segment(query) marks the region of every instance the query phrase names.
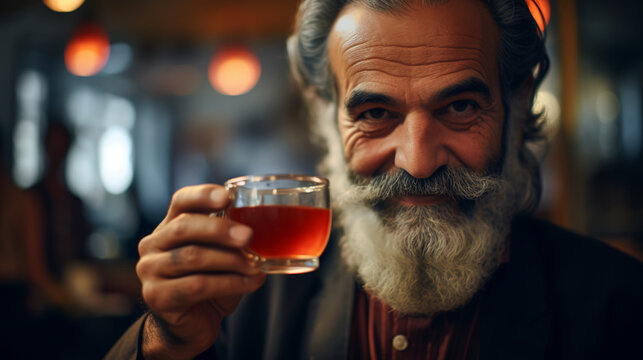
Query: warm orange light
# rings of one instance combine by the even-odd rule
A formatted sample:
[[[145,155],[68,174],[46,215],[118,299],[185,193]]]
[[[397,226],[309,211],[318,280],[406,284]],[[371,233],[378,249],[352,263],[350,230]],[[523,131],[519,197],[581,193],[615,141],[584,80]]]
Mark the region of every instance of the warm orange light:
[[[252,89],[257,83],[259,79],[261,71],[261,66],[259,60],[251,51],[244,47],[238,46],[226,47],[215,54],[210,63],[208,70],[208,74],[210,82],[214,88],[222,94],[234,96],[246,93]]]
[[[58,12],[70,12],[75,10],[83,4],[85,0],[43,0],[44,4],[48,6],[52,10]]]
[[[91,76],[96,74],[102,70],[108,60],[110,47],[109,40],[104,31],[98,25],[92,24],[87,24],[80,27],[70,40],[65,50],[65,63],[69,72],[78,76]]]
[[[548,24],[550,19],[551,11],[550,7],[549,0],[526,0],[527,4],[532,15],[537,23],[539,28],[541,32],[544,32],[545,28]]]

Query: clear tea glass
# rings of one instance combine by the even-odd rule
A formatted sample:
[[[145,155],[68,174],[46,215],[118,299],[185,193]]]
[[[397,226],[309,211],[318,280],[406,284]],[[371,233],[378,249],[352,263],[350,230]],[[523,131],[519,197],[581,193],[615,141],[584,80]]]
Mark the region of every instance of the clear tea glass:
[[[319,258],[326,246],[330,234],[331,222],[331,211],[329,205],[329,184],[327,179],[321,177],[295,174],[280,174],[282,175],[244,176],[227,180],[224,185],[234,196],[232,204],[225,212],[233,220],[250,226],[254,232],[254,236],[247,250],[258,260],[258,264],[264,272],[271,274],[292,274],[312,271],[319,267]]]

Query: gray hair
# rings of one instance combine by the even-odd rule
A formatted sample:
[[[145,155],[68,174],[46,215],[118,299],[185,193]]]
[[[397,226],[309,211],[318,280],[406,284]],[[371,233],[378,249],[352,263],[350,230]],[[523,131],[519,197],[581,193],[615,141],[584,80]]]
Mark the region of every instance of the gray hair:
[[[480,0],[486,5],[499,28],[501,41],[499,52],[499,71],[503,105],[505,109],[505,130],[510,128],[507,119],[514,118],[524,121],[524,125],[521,129],[523,142],[519,152],[520,161],[532,172],[532,195],[526,210],[530,211],[534,209],[540,197],[540,176],[537,160],[526,146],[526,142],[543,139],[542,130],[541,114],[533,113],[532,108],[535,92],[549,69],[549,60],[545,47],[545,33],[541,32],[526,3],[534,0]],[[288,49],[293,75],[306,95],[308,104],[312,109],[321,102],[336,106],[336,94],[334,80],[329,63],[327,49],[327,39],[333,25],[342,8],[348,4],[358,3],[378,11],[399,12],[409,8],[411,4],[418,1],[427,5],[443,2],[446,0],[304,0],[299,9],[295,31],[288,41]],[[534,90],[529,101],[527,114],[510,114],[511,97],[531,75],[534,79]],[[313,128],[327,125],[321,124],[312,124]],[[507,138],[502,146],[507,146]],[[327,147],[328,152],[334,150]]]

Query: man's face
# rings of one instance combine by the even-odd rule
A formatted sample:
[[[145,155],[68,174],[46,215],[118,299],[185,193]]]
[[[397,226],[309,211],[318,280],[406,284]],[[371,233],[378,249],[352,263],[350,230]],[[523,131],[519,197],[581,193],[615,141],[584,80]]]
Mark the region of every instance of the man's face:
[[[488,11],[479,0],[451,0],[437,5],[417,6],[396,13],[375,11],[358,4],[350,4],[342,10],[330,33],[328,43],[329,58],[337,89],[337,114],[339,133],[327,127],[320,127],[329,146],[342,142],[343,154],[330,150],[326,161],[339,221],[343,226],[342,255],[347,265],[354,270],[365,288],[399,312],[429,314],[454,309],[468,302],[496,269],[505,250],[511,221],[530,186],[530,172],[518,161],[518,146],[502,146],[504,136],[508,144],[518,144],[519,121],[512,120],[503,135],[504,110],[501,97],[498,68],[499,31]]]
[[[504,112],[501,99],[497,55],[499,44],[498,29],[482,2],[467,0],[452,0],[443,4],[415,7],[395,14],[375,11],[360,5],[350,5],[343,9],[330,34],[328,44],[330,65],[336,81],[338,100],[338,123],[348,167],[356,174],[365,178],[383,173],[391,173],[401,169],[416,178],[428,178],[438,169],[444,167],[465,167],[481,174],[500,158]],[[396,200],[402,205],[433,205],[447,199],[437,195],[408,195]]]

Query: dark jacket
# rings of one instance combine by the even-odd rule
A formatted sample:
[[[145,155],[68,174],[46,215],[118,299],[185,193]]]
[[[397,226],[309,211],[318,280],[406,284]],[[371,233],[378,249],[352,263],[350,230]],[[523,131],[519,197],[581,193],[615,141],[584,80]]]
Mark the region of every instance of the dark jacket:
[[[514,222],[511,237],[510,261],[500,267],[481,291],[479,347],[481,360],[522,359],[641,359],[643,354],[638,343],[643,339],[643,264],[595,240],[579,236],[539,220],[519,219]],[[261,289],[243,299],[236,311],[226,319],[222,332],[214,347],[198,358],[209,358],[215,354],[218,359],[345,359],[348,352],[356,280],[342,263],[338,246],[333,241],[321,260],[320,269],[312,273],[299,275],[272,275]],[[138,336],[142,322],[138,321],[108,354],[108,359],[135,359]]]

